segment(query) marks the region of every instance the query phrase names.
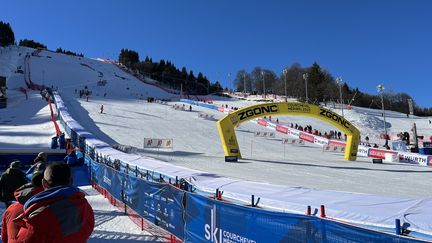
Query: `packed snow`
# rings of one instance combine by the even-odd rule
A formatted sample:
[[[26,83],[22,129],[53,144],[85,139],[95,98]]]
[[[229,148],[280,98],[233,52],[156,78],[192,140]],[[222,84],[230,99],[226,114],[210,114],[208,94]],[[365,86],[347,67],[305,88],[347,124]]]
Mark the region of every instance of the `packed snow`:
[[[178,100],[179,97],[147,84],[124,72],[114,65],[95,59],[73,57],[45,51],[41,51],[40,57],[31,56],[32,81],[57,89],[73,117],[88,131],[109,144],[121,144],[136,147],[138,155],[145,157],[152,157],[170,164],[212,173],[233,178],[279,185],[312,188],[322,190],[344,191],[379,195],[418,198],[431,198],[432,194],[430,188],[432,168],[399,163],[372,164],[370,158],[358,157],[357,161],[345,161],[340,153],[323,152],[321,147],[311,144],[307,144],[303,146],[283,145],[281,141],[285,136],[277,133],[275,138],[261,138],[253,136],[255,131],[268,131],[254,123],[244,123],[236,131],[241,151],[244,158],[237,163],[224,163],[224,155],[215,122],[226,114],[193,105],[192,112],[172,109],[173,105],[183,106],[183,103],[174,101],[163,104],[146,102],[147,97]],[[23,62],[25,53],[34,51],[27,48],[7,47],[0,49],[0,75],[8,77],[8,108],[0,110],[0,144],[2,148],[31,147],[47,147],[55,131],[50,118],[49,107],[36,91],[29,91],[28,101],[16,88],[25,87],[23,75],[15,72]],[[384,141],[379,138],[384,129],[381,110],[354,107],[344,111],[345,117],[358,127],[363,137],[369,136],[372,143],[383,145]],[[393,136],[399,132],[410,131],[415,121],[419,135],[424,135],[427,139],[431,134],[430,117],[424,118],[402,114],[386,110],[386,127]],[[317,119],[305,117],[282,116],[277,117],[282,124],[296,123],[303,126],[310,125],[323,133],[336,128]],[[174,149],[143,149],[143,138],[171,138],[174,142]],[[213,100],[217,104],[238,107],[245,107],[256,103],[255,101],[235,100]],[[79,98],[79,90],[86,87],[93,92],[88,101],[84,98]],[[213,115],[215,119],[203,119],[198,116],[199,112]],[[100,85],[100,80],[106,80],[106,85]],[[104,105],[104,112],[100,113],[100,106]],[[341,110],[333,109],[337,113]]]

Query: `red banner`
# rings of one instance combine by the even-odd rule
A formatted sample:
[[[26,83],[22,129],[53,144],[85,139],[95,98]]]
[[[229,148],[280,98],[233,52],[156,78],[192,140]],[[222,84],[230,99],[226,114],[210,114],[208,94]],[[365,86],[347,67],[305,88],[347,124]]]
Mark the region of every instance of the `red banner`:
[[[283,126],[277,125],[276,127],[276,131],[281,133],[288,134],[288,128]]]
[[[300,139],[313,143],[314,141],[314,136],[303,132],[300,132]]]
[[[387,150],[378,149],[374,148],[370,148],[369,151],[369,157],[384,159],[385,159],[385,155],[386,153],[391,154],[397,154],[397,152],[395,152]]]
[[[220,112],[224,112],[224,107],[218,107],[218,111]]]
[[[267,125],[267,121],[263,119],[259,119],[258,122],[258,124],[266,127]]]
[[[344,147],[346,146],[346,143],[340,141],[330,140],[328,144],[329,146],[333,146]]]
[[[50,99],[50,97],[48,94],[48,102],[51,114],[51,117],[54,124],[57,136],[59,136],[61,132],[60,131],[59,127],[54,116],[53,110]]]

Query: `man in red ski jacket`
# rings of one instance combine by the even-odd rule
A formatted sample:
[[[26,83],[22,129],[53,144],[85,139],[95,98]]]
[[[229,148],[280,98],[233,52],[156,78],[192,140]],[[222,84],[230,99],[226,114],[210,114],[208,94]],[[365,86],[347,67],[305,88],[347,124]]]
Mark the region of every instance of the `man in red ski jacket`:
[[[36,194],[44,190],[42,186],[43,172],[39,172],[34,174],[32,178],[32,182],[24,185],[17,189],[14,193],[15,198],[17,202],[13,203],[12,205],[7,208],[3,215],[2,222],[1,239],[3,243],[10,243],[15,241],[20,228],[20,224],[13,220],[24,212],[23,208],[26,201]]]
[[[82,243],[87,242],[94,228],[94,214],[92,208],[85,198],[85,194],[76,187],[71,185],[72,183],[71,170],[65,163],[55,163],[49,165],[45,170],[42,182],[45,191],[37,194],[31,198],[25,203],[23,215],[17,218],[21,226],[17,236],[17,242],[40,243],[40,242],[51,243]]]

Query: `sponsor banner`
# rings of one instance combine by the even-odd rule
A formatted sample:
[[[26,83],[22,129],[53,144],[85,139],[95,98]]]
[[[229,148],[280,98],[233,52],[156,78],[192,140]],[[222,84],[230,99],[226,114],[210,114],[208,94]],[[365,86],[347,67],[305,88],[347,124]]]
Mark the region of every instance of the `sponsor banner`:
[[[334,146],[345,147],[346,145],[346,143],[341,141],[330,140],[328,144],[330,146]]]
[[[335,152],[344,153],[345,151],[345,147],[338,146],[324,145],[323,147],[323,151],[326,152]]]
[[[276,127],[276,131],[281,133],[288,134],[288,128],[284,126],[277,125]]]
[[[364,146],[360,146],[358,147],[357,156],[368,157],[369,147]]]
[[[268,115],[275,114],[279,113],[279,109],[277,104],[264,104],[266,105],[262,105],[250,107],[239,110],[238,114],[239,118],[240,122],[241,121],[249,119],[256,118]]]
[[[263,119],[258,119],[258,123],[259,125],[267,127],[267,121]]]
[[[200,118],[211,119],[215,118],[214,117],[214,115],[201,112],[200,111],[199,116]]]
[[[335,123],[339,125],[337,126],[343,126],[343,127],[352,131],[351,127],[352,127],[351,123],[343,117],[331,111],[321,107],[319,115],[322,117]]]
[[[428,164],[428,156],[414,153],[404,152],[400,152],[398,153],[399,161],[402,162],[416,164],[422,165],[423,166],[427,166]]]
[[[97,184],[104,188],[112,195],[120,201],[124,202],[127,206],[131,208],[138,214],[152,223],[164,229],[182,239],[184,238],[184,223],[182,219],[183,215],[183,209],[182,204],[184,193],[176,188],[170,185],[162,183],[153,183],[115,170],[102,164],[96,163],[92,161],[92,173]]]
[[[295,144],[304,145],[305,143],[305,141],[304,140],[296,139],[284,138],[286,139],[282,139],[282,144]]]
[[[314,135],[308,134],[309,133],[300,132],[299,138],[306,141],[313,143],[314,143]]]
[[[275,137],[275,133],[273,132],[256,132],[254,133],[255,137]]]
[[[173,148],[173,139],[166,139],[148,138],[144,138],[144,148]]]
[[[368,157],[378,158],[383,159],[385,159],[385,155],[386,153],[393,154],[397,154],[397,152],[393,151],[386,150],[373,148],[369,148],[369,152]]]
[[[275,130],[277,125],[271,122],[267,122],[267,126],[272,129]]]
[[[325,138],[318,136],[314,136],[314,143],[316,144],[323,145],[327,145],[329,142],[329,140]]]
[[[349,239],[354,239],[358,242],[396,242],[401,240],[400,236],[373,231],[334,221],[326,220],[318,217],[296,214],[269,211],[251,207],[246,207],[215,200],[196,194],[186,193],[185,220],[185,227],[184,242],[221,243],[246,243],[269,242],[345,242]]]
[[[288,134],[294,137],[299,138],[300,138],[300,131],[298,130],[294,130],[296,129],[289,128],[288,130]]]

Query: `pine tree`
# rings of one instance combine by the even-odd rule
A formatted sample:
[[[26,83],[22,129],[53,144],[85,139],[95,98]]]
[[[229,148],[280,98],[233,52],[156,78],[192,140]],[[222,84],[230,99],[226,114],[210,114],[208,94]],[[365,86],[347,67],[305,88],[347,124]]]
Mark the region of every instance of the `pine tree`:
[[[9,23],[5,23],[1,21],[0,22],[0,46],[6,46],[15,44],[15,38],[14,33]]]

